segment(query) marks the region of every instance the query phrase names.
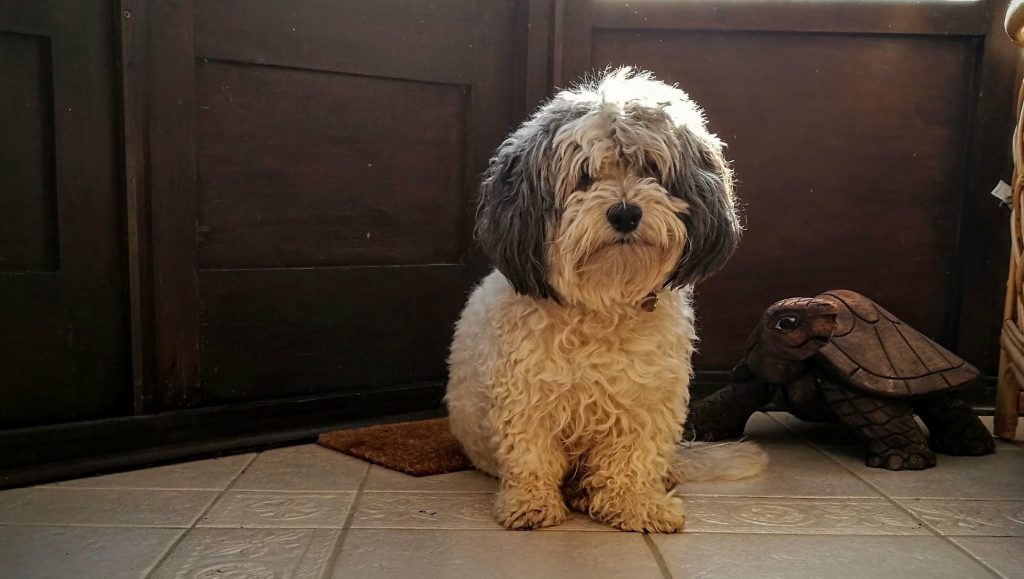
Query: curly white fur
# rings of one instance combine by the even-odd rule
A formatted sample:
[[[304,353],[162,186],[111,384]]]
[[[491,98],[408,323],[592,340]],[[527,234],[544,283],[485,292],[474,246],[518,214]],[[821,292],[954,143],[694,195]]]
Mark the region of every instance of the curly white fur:
[[[682,92],[645,76],[618,70],[593,87],[561,93],[503,144],[484,183],[480,228],[484,246],[500,266],[474,290],[457,326],[451,350],[447,401],[452,430],[477,468],[501,479],[496,508],[498,519],[511,529],[556,525],[568,517],[567,505],[624,530],[673,532],[683,528],[684,512],[669,490],[683,477],[750,476],[763,469],[765,458],[756,448],[728,452],[734,458],[716,470],[714,452],[704,453],[712,460],[676,455],[688,406],[692,356],[695,339],[691,283],[725,261],[734,246],[737,232],[729,174],[716,139],[705,131],[702,114]],[[643,210],[637,229],[623,233],[610,226],[606,215],[612,206],[630,203]],[[637,305],[652,291],[659,297],[658,308],[649,312]]]

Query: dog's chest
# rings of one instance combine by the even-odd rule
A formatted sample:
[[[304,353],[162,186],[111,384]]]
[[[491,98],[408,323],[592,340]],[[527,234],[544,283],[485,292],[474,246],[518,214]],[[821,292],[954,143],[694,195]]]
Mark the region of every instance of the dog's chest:
[[[537,310],[523,313],[505,337],[512,365],[507,370],[528,379],[520,384],[567,410],[575,410],[582,406],[592,406],[598,401],[625,406],[678,396],[688,383],[693,338],[688,305],[668,304],[676,309],[629,312],[615,316],[603,316],[585,312]]]

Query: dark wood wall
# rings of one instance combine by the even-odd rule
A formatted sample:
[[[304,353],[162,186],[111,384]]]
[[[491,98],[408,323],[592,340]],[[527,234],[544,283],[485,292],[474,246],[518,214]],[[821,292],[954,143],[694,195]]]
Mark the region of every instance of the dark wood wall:
[[[713,2],[574,0],[333,0],[76,0],[51,11],[27,0],[0,4],[0,122],[12,129],[0,135],[0,215],[15,226],[0,229],[0,319],[13,320],[0,329],[0,484],[304,436],[345,421],[436,408],[443,390],[447,341],[468,289],[487,269],[470,236],[473,192],[490,153],[506,133],[544,98],[586,71],[624,64],[646,67],[688,91],[707,111],[712,128],[729,143],[747,224],[746,238],[731,265],[697,290],[702,339],[698,385],[709,385],[734,362],[748,331],[768,302],[843,286],[866,293],[992,373],[995,367],[1007,215],[986,192],[1007,173],[1016,53],[998,30],[999,3]]]

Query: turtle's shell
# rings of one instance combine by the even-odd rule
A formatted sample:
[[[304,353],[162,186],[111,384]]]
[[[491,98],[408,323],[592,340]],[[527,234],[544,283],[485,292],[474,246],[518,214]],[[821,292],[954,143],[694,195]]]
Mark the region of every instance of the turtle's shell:
[[[838,310],[836,328],[831,341],[815,355],[818,362],[832,369],[852,386],[876,395],[891,397],[902,397],[922,395],[960,387],[977,378],[979,373],[976,368],[909,326],[869,299],[852,291],[835,290],[816,296],[836,303]]]

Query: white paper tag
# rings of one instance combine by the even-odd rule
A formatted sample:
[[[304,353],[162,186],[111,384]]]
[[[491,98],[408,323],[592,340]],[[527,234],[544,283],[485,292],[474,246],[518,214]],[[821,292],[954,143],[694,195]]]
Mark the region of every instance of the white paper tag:
[[[991,194],[1000,200],[1003,204],[1010,204],[1013,190],[1008,184],[1001,180],[992,191]]]

